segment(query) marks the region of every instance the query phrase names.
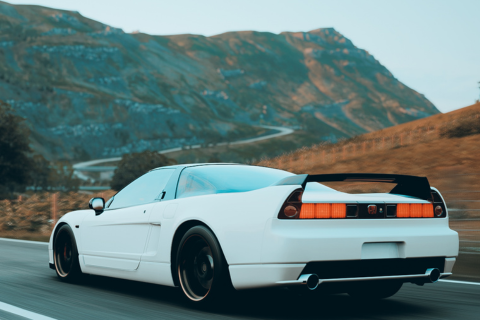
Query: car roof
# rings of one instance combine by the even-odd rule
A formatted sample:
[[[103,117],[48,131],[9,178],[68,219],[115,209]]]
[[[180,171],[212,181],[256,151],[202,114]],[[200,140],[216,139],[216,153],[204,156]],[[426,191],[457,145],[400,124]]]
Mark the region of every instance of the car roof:
[[[248,166],[250,165],[235,163],[193,163],[189,164],[179,164],[167,166],[159,167],[151,170],[151,171],[160,169],[173,168],[175,169],[180,168],[192,167],[201,166],[221,165],[233,165],[244,166]]]

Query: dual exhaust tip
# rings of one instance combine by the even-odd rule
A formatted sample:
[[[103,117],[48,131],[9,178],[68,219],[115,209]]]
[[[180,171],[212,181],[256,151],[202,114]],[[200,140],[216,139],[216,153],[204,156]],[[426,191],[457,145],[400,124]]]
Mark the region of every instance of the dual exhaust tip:
[[[299,277],[299,279],[303,285],[304,284],[305,284],[309,290],[314,290],[319,286],[320,280],[317,274],[304,274]]]
[[[438,281],[441,275],[441,274],[438,268],[429,268],[425,273],[430,283],[434,283]]]
[[[310,290],[314,290],[319,286],[320,282],[319,276],[316,274],[304,274],[299,277],[299,279],[301,283],[306,285],[306,287]],[[431,268],[427,269],[424,276],[425,280],[428,280],[425,282],[433,283],[437,282],[440,278],[441,274],[440,270],[437,268]],[[366,280],[368,279],[357,278],[354,279],[356,280]],[[385,280],[389,278],[391,277],[385,277]]]

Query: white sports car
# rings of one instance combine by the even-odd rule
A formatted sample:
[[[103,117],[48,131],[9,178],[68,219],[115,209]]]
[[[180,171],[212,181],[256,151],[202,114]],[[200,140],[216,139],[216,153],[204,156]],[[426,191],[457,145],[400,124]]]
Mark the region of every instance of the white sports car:
[[[298,175],[285,171],[263,167],[229,164],[192,164],[157,168],[138,178],[105,203],[104,198],[92,198],[89,209],[71,212],[62,217],[53,230],[49,244],[49,265],[64,280],[78,280],[83,273],[135,280],[169,286],[180,286],[188,300],[204,303],[224,295],[230,288],[245,289],[280,286],[289,287],[298,286],[317,291],[321,288],[334,292],[345,292],[355,297],[372,299],[389,297],[397,292],[405,281],[423,285],[451,275],[459,247],[458,234],[449,228],[447,207],[440,193],[423,177],[383,174],[352,174]],[[354,194],[340,192],[319,183],[330,181],[358,181],[397,183],[390,193]]]

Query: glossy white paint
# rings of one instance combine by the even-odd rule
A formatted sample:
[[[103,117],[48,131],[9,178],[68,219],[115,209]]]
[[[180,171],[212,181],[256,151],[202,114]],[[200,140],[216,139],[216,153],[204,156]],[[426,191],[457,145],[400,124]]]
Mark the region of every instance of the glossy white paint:
[[[86,215],[81,224],[80,232],[81,236],[77,242],[79,254],[84,256],[85,264],[94,266],[129,270],[133,270],[137,269],[146,246],[150,228],[149,218],[150,210],[155,204],[148,204],[118,209],[112,210],[106,210],[101,214],[97,215],[92,211]]]
[[[277,285],[283,281],[296,280],[306,263],[313,261],[370,259],[375,258],[448,257],[445,272],[450,272],[454,263],[453,257],[458,256],[458,234],[449,228],[447,219],[342,219],[320,220],[278,220],[277,215],[286,198],[301,186],[273,186],[249,192],[214,194],[157,202],[133,207],[106,211],[96,216],[93,210],[84,210],[70,213],[62,217],[56,226],[65,223],[70,225],[76,237],[82,272],[173,286],[171,267],[172,244],[176,230],[185,222],[194,221],[207,225],[217,237],[229,265],[232,282],[237,289],[257,288]],[[334,191],[320,192],[304,192],[303,202],[349,202],[424,203],[425,201],[397,195],[383,194],[353,195]],[[49,243],[50,263],[53,263],[52,246],[53,235]]]

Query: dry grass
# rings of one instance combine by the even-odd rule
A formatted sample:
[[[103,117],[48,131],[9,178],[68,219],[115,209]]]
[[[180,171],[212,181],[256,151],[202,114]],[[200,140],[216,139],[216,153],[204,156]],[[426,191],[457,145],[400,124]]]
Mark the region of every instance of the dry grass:
[[[107,191],[97,194],[90,194],[70,192],[68,193],[60,192],[55,194],[51,193],[35,193],[23,195],[21,199],[13,200],[4,200],[0,201],[0,237],[17,238],[42,241],[47,239],[56,220],[60,219],[65,213],[76,210],[87,209],[89,199],[96,196],[107,198],[111,197],[116,192],[112,191]]]
[[[457,138],[450,138],[448,133],[453,128],[461,127],[464,122],[470,122],[476,118],[480,125],[480,103],[450,113],[437,115],[424,119],[367,134],[336,144],[315,146],[311,148],[303,148],[289,154],[259,162],[258,164],[287,170],[298,173],[308,173],[312,174],[352,172],[365,173],[384,173],[417,175],[428,177],[431,185],[437,187],[442,193],[446,199],[448,206],[457,209],[479,209],[480,202],[473,202],[468,200],[480,200],[480,133]],[[457,218],[476,217],[480,215],[480,211],[459,211],[451,211],[451,216]],[[340,187],[343,191],[352,192],[366,191],[365,187],[354,184],[345,184]],[[374,187],[369,187],[367,191],[376,191]]]

